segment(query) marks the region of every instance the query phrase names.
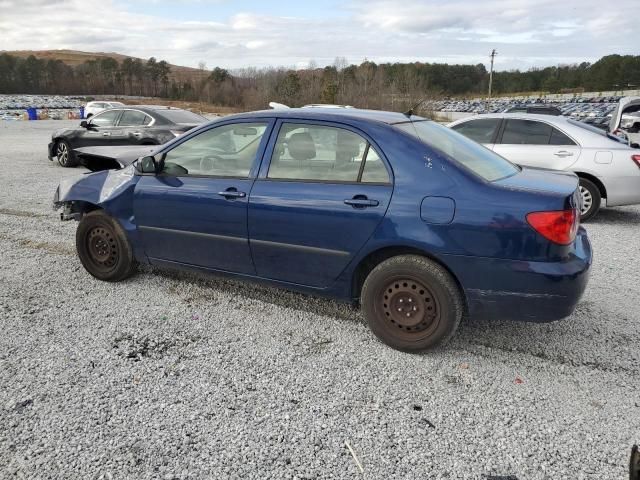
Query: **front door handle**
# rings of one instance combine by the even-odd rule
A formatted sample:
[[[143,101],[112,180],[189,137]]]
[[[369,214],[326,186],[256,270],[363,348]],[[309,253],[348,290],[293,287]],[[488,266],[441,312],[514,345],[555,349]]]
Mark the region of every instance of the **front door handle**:
[[[560,157],[567,157],[575,155],[572,153],[574,152],[566,151],[557,151],[559,152],[555,152],[554,155]]]
[[[245,194],[247,193],[238,191],[235,187],[230,187],[224,191],[218,192],[218,196],[219,195],[226,198],[227,199],[239,198],[243,198],[247,195]]]
[[[364,195],[357,195],[350,199],[345,199],[344,202],[345,204],[350,205],[355,208],[375,207],[379,205],[379,201],[371,199],[369,199]]]
[[[110,132],[103,132],[102,135],[106,137],[106,136],[110,136],[111,135]]]

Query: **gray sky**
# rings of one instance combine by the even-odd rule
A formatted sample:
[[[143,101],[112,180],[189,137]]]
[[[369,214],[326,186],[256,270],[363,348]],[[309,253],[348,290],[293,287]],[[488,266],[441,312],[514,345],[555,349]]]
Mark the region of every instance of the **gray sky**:
[[[600,0],[389,0],[313,1],[288,0],[277,2],[249,0],[140,0],[131,3],[115,0],[0,0],[0,49],[71,49],[89,51],[115,52],[146,58],[153,56],[176,64],[196,67],[201,60],[209,67],[282,66],[305,67],[312,59],[320,66],[332,63],[336,56],[344,56],[351,63],[359,63],[365,58],[375,61],[473,63],[488,63],[488,55],[492,48],[499,50],[495,68],[500,70],[592,61],[610,53],[639,54],[637,21],[640,0],[621,0],[607,3]]]

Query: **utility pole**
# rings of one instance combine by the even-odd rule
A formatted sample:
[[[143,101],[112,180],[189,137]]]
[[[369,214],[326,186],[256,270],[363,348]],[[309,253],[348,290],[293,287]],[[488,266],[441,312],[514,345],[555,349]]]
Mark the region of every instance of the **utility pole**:
[[[492,100],[491,99],[492,91],[492,81],[493,73],[494,59],[497,54],[496,50],[494,49],[493,49],[490,55],[491,60],[490,67],[489,90],[488,88],[488,101]]]

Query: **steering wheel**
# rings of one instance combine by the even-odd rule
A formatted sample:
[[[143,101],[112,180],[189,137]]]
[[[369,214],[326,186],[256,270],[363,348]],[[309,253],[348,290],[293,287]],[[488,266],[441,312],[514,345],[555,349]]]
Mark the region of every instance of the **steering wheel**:
[[[202,172],[208,172],[214,170],[218,161],[222,161],[224,160],[221,156],[213,154],[208,154],[200,158],[199,165],[199,170]]]

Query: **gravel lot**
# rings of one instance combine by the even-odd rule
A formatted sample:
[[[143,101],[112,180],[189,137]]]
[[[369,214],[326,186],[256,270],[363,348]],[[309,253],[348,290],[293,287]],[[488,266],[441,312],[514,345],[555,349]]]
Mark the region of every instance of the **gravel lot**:
[[[596,257],[588,290],[574,315],[561,322],[542,324],[467,321],[447,349],[421,355],[402,354],[375,341],[358,312],[345,305],[261,286],[146,269],[128,281],[114,285],[94,280],[81,266],[74,249],[75,222],[61,222],[49,206],[58,180],[81,173],[81,169],[63,169],[45,158],[51,131],[69,121],[0,122],[0,327],[0,478],[123,479],[172,478],[314,478],[625,479],[631,443],[640,442],[640,350],[639,345],[640,207],[606,209],[588,227]],[[351,446],[364,469],[362,474],[344,442]]]

